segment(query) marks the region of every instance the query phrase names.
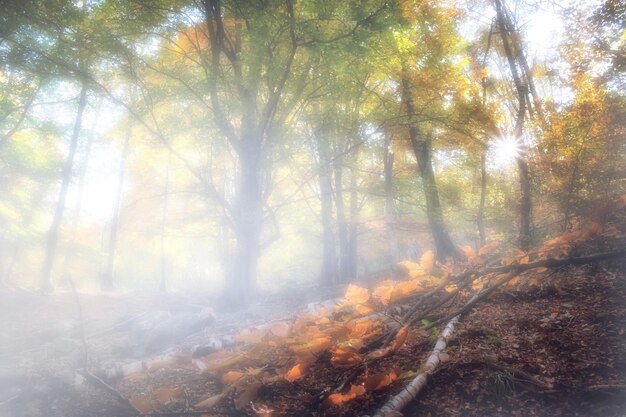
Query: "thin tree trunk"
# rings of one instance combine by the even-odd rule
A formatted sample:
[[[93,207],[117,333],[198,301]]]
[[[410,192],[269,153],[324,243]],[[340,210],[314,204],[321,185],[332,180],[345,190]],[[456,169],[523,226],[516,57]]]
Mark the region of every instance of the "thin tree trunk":
[[[449,234],[445,225],[434,174],[434,170],[432,164],[432,140],[430,137],[424,138],[418,128],[416,118],[416,112],[411,89],[410,82],[404,69],[402,76],[401,85],[401,97],[407,114],[410,141],[418,163],[419,171],[423,186],[425,196],[428,220],[435,246],[437,259],[442,260],[442,262],[448,255],[459,259],[460,255]]]
[[[51,274],[54,263],[58,241],[59,231],[62,222],[65,209],[67,194],[71,180],[75,156],[81,129],[84,110],[87,102],[87,86],[83,83],[80,93],[77,111],[73,130],[70,142],[70,146],[67,158],[63,167],[61,187],[52,223],[46,235],[46,241],[45,256],[42,268],[40,280],[40,290],[45,293],[52,292]]]
[[[346,260],[344,281],[352,281],[357,279],[358,266],[358,197],[357,182],[357,170],[351,167],[350,174],[350,219],[348,231],[347,253]]]
[[[392,265],[396,265],[399,261],[399,249],[396,226],[396,213],[394,201],[395,194],[393,184],[393,177],[394,155],[391,149],[391,137],[388,136],[385,143],[383,159],[384,167],[385,191],[385,213],[386,231],[389,248],[389,254]]]
[[[318,171],[320,191],[323,249],[322,265],[320,275],[320,284],[325,286],[334,284],[337,279],[337,260],[335,239],[333,229],[333,222],[332,179],[329,152],[329,148],[326,135],[322,134],[321,129],[316,138],[317,150],[319,157],[319,162]]]
[[[517,92],[518,100],[518,112],[515,125],[515,139],[522,144],[525,115],[527,107],[526,99],[528,92],[528,87],[523,84],[517,68],[513,51],[509,42],[507,26],[512,26],[506,18],[501,0],[495,0],[498,23],[505,53]],[[521,194],[520,199],[520,218],[519,245],[521,249],[525,250],[529,249],[532,240],[531,231],[532,204],[531,193],[530,170],[522,151],[516,159],[518,167]],[[523,51],[519,50],[517,55],[521,56]]]
[[[114,286],[114,268],[118,237],[119,221],[125,173],[125,165],[128,151],[128,147],[131,134],[129,124],[124,140],[120,162],[116,192],[115,204],[110,223],[107,264],[104,272],[101,278],[101,290],[112,290]]]
[[[161,274],[159,288],[161,292],[166,292],[166,273],[167,267],[165,243],[167,220],[168,203],[169,197],[170,180],[171,152],[168,155],[168,160],[166,170],[164,196],[162,209],[160,237],[161,255]]]
[[[486,149],[483,149],[481,155],[481,186],[479,207],[477,217],[477,226],[479,234],[480,242],[481,247],[485,245],[486,241],[486,236],[484,222],[484,213],[487,190],[487,185],[488,177],[487,179],[486,158]]]
[[[348,233],[348,227],[345,209],[345,205],[343,195],[343,172],[342,159],[338,157],[335,162],[334,176],[335,182],[335,202],[337,222],[338,232],[339,254],[339,273],[338,277],[340,282],[346,282],[347,278],[347,270],[349,238]]]

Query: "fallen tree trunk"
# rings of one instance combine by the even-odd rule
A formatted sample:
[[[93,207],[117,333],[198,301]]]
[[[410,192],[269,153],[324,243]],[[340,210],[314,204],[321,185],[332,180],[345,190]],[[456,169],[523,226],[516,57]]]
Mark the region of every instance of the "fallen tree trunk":
[[[440,357],[441,352],[446,348],[448,340],[453,333],[462,315],[458,314],[449,321],[441,333],[430,355],[422,367],[423,371],[418,374],[407,386],[403,388],[401,392],[397,394],[389,400],[375,413],[373,417],[393,417],[400,415],[400,411],[416,398],[419,393],[425,386],[429,377],[441,362]],[[471,303],[482,293],[478,291],[467,304]]]

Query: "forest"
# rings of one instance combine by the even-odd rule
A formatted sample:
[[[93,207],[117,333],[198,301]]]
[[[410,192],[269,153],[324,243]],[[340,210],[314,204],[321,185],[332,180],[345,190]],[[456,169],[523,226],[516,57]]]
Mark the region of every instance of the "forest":
[[[624,416],[626,401],[626,0],[1,0],[0,13],[0,417],[281,416]]]

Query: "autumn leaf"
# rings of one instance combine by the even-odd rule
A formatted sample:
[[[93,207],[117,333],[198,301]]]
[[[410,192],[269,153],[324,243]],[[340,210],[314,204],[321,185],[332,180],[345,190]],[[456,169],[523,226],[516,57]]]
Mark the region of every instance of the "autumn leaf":
[[[396,335],[396,336],[392,345],[391,344],[392,351],[396,351],[397,350],[403,345],[407,338],[408,332],[408,324],[406,324],[400,329]]]
[[[422,267],[421,264],[409,261],[401,261],[398,265],[402,267],[408,274],[409,278],[414,279],[423,276],[427,274]]]
[[[491,252],[500,246],[500,242],[492,242],[485,245],[479,249],[478,254],[479,256],[483,256]]]
[[[368,289],[352,284],[350,284],[347,289],[344,299],[344,305],[353,305],[366,303],[370,297]]]
[[[432,270],[434,266],[435,260],[434,254],[431,250],[427,250],[421,257],[420,261],[420,265],[423,271],[427,274],[429,274]]]
[[[331,363],[335,366],[341,367],[346,366],[350,366],[361,362],[362,360],[361,356],[353,350],[348,348],[341,348],[336,347],[332,351]]]
[[[360,385],[352,385],[349,391],[345,394],[332,394],[328,397],[326,401],[326,405],[333,405],[338,406],[343,404],[346,402],[354,399],[365,394],[366,390],[364,386]]]
[[[310,362],[309,364],[303,363],[299,363],[295,365],[286,373],[285,378],[290,382],[295,382],[293,381],[300,379],[307,372],[310,367]]]
[[[476,258],[476,254],[473,248],[469,246],[461,246],[460,248],[463,253],[469,261],[471,261]]]
[[[214,407],[222,400],[225,395],[225,393],[219,393],[221,394],[214,395],[204,399],[197,403],[192,407],[196,408],[210,408]]]
[[[367,392],[375,391],[386,387],[392,383],[398,378],[398,374],[397,370],[393,370],[387,373],[385,372],[376,374],[368,378],[365,383],[364,386]]]

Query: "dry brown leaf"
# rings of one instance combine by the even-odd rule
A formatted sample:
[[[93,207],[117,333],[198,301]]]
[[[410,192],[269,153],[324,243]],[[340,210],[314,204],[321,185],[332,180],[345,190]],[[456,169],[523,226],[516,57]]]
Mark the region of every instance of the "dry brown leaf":
[[[311,363],[309,362],[307,363],[298,363],[291,368],[284,377],[290,382],[293,382],[303,377],[310,367]]]
[[[450,355],[444,352],[440,352],[442,353],[439,353],[439,358],[440,362],[445,363],[450,361]]]

